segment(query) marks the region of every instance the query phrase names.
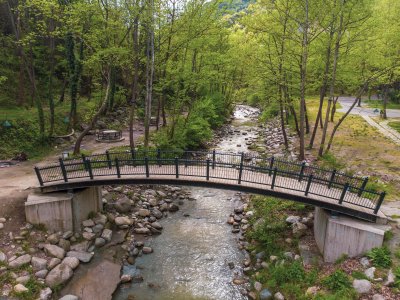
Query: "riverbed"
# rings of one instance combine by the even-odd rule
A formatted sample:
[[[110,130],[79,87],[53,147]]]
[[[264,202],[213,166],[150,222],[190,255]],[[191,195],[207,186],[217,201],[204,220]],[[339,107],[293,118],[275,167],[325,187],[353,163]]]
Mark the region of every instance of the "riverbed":
[[[126,287],[121,286],[114,296],[115,300],[135,299],[146,300],[163,300],[173,299],[177,300],[204,299],[233,300],[248,299],[244,294],[245,286],[233,284],[233,279],[243,276],[241,266],[245,256],[244,250],[239,250],[237,241],[240,235],[232,233],[232,227],[226,223],[228,217],[241,202],[239,195],[235,192],[231,191],[190,187],[184,188],[191,193],[191,201],[185,202],[177,213],[171,214],[167,218],[162,220],[163,232],[160,236],[153,236],[145,242],[154,249],[154,253],[138,257],[134,266],[125,266],[124,273],[140,273],[145,280],[140,283],[134,283]],[[222,136],[215,148],[221,151],[244,152],[248,151],[246,143],[257,137],[257,131],[253,121],[259,113],[257,109],[241,105],[236,107],[232,123],[224,130],[227,134]]]

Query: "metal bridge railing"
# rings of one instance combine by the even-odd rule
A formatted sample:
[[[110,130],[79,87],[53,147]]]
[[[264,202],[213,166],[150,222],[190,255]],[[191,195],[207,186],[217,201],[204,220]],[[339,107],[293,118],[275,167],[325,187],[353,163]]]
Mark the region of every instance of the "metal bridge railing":
[[[364,178],[347,175],[336,170],[329,170],[301,163],[283,160],[272,157],[267,158],[240,153],[226,153],[214,151],[178,151],[146,150],[138,151],[133,149],[128,151],[118,152],[105,151],[105,153],[75,158],[59,159],[58,163],[51,164],[43,167],[34,167],[41,187],[48,183],[60,181],[67,182],[72,179],[91,178],[102,176],[111,176],[142,175],[148,177],[152,175],[186,176],[204,177],[208,180],[211,178],[231,180],[236,181],[239,185],[243,182],[261,184],[272,189],[277,188],[301,192],[306,196],[313,195],[335,200],[340,204],[347,203],[369,209],[376,215],[385,197],[385,192],[377,192],[365,189],[369,178]]]

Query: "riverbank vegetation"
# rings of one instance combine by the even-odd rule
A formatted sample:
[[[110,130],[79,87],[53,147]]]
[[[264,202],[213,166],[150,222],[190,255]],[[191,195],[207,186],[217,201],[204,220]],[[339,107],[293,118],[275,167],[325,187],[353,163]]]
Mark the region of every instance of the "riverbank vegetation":
[[[372,282],[372,288],[362,296],[367,297],[377,293],[384,294],[387,299],[393,299],[400,290],[400,262],[397,256],[385,246],[381,248],[375,248],[364,255],[363,262],[369,261],[367,266],[360,263],[360,258],[351,258],[343,257],[332,263],[323,263],[313,238],[312,225],[307,219],[312,217],[312,208],[298,203],[260,196],[252,196],[251,205],[248,209],[253,215],[250,221],[251,227],[246,233],[246,237],[249,243],[247,250],[252,254],[251,258],[256,270],[249,274],[253,285],[260,290],[267,289],[272,295],[279,293],[286,299],[359,299],[359,295],[353,285],[355,280],[368,280]],[[395,281],[391,283],[391,290],[386,285],[390,270],[394,275]],[[367,275],[367,268],[375,268],[373,273],[374,278],[381,278],[382,280],[372,280]],[[299,232],[294,225],[297,221],[307,225]],[[391,239],[387,238],[386,243]]]
[[[398,102],[398,19],[400,4],[395,0],[331,1],[236,1],[229,4],[219,1],[120,1],[92,2],[83,0],[61,2],[52,0],[21,2],[9,0],[0,3],[0,47],[3,54],[0,60],[1,138],[9,138],[9,125],[21,128],[18,119],[32,119],[35,113],[38,128],[33,130],[33,145],[40,141],[46,145],[54,135],[67,134],[73,128],[77,131],[75,153],[79,152],[83,135],[93,128],[97,128],[97,121],[122,105],[130,120],[129,127],[133,132],[133,122],[136,117],[144,123],[144,146],[151,144],[149,127],[151,122],[157,124],[157,145],[161,147],[196,148],[210,138],[210,129],[220,124],[229,113],[232,103],[244,101],[264,108],[263,118],[278,115],[281,119],[281,127],[285,129],[287,121],[292,120],[299,135],[299,158],[304,160],[306,148],[317,148],[320,157],[331,150],[347,114],[335,119],[338,95],[351,94],[359,98],[364,94],[379,93],[385,104]],[[21,141],[2,150],[2,157],[10,156],[12,152],[29,151],[30,145],[20,145],[26,138],[14,136]],[[319,94],[316,120],[310,120],[309,104],[306,95]],[[94,109],[89,120],[81,117],[88,102]],[[200,111],[212,111],[207,117]],[[130,147],[135,145],[130,133]]]

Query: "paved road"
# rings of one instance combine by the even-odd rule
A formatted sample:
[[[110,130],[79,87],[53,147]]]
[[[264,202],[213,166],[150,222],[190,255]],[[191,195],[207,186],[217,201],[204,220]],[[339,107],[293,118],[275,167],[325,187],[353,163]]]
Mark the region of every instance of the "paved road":
[[[359,107],[355,106],[351,112],[351,114],[362,114],[373,117],[374,116],[379,116],[379,112],[374,112],[374,108],[365,107],[363,103],[362,102],[362,107]],[[350,106],[354,103],[355,99],[355,97],[339,97],[338,101],[339,101],[342,107],[343,108],[337,110],[340,112],[346,112]],[[400,118],[400,110],[398,109],[387,109],[387,117],[390,118]],[[374,100],[377,101],[381,101],[379,100]]]

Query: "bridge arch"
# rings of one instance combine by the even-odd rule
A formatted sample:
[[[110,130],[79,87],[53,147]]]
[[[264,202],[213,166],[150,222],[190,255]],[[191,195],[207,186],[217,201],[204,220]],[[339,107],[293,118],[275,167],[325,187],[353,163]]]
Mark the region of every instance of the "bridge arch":
[[[275,158],[247,155],[240,153],[225,153],[214,151],[207,152],[191,151],[180,152],[156,150],[140,151],[131,150],[120,152],[109,152],[75,159],[60,159],[58,163],[34,167],[43,193],[94,186],[128,184],[165,184],[195,186],[233,190],[263,195],[267,195],[308,204],[338,212],[358,218],[374,222],[381,214],[379,210],[385,196],[384,192],[380,193],[366,189],[367,179],[347,175],[338,171],[324,169],[302,163],[293,162]]]

